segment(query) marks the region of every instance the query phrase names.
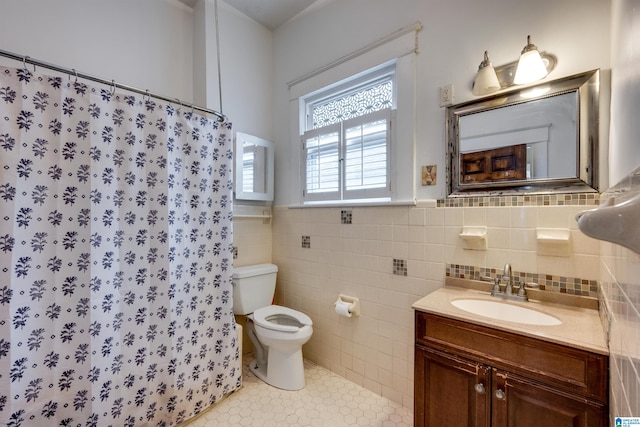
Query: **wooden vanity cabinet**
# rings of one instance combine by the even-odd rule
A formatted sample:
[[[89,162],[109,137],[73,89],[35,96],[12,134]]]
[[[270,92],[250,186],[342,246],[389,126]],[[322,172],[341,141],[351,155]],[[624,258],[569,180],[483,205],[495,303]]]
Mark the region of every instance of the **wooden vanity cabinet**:
[[[414,427],[430,426],[489,427],[587,427],[606,426],[608,421],[607,396],[607,356],[468,323],[417,311],[415,316],[416,324],[414,398]]]

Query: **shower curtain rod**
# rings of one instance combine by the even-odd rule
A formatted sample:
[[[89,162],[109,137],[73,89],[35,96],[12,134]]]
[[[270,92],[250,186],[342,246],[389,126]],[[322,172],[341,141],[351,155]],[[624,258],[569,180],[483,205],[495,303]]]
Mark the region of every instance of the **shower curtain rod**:
[[[34,65],[34,72],[36,66],[64,73],[74,77],[89,80],[106,85],[166,101],[179,104],[185,106],[178,98],[171,98],[134,87],[118,83],[113,80],[110,81],[102,78],[79,72],[74,69],[67,68],[34,59],[28,56],[24,56],[0,49],[0,56],[6,57],[17,61],[21,61],[26,67],[26,63]],[[203,107],[198,106],[191,104],[190,107],[194,110],[214,115],[221,121],[226,121],[227,117],[223,113]]]

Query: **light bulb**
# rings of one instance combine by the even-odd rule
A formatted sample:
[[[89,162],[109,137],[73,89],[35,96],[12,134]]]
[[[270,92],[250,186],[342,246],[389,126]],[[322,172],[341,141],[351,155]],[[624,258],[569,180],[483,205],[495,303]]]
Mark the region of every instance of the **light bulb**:
[[[542,59],[536,46],[530,43],[530,35],[527,39],[527,44],[522,51],[516,71],[513,83],[516,84],[526,84],[534,82],[543,78],[549,73]]]

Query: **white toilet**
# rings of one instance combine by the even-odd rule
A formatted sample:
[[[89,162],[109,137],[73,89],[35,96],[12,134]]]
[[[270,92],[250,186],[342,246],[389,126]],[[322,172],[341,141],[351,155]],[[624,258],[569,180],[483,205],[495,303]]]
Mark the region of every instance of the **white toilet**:
[[[287,390],[298,390],[304,388],[305,383],[302,351],[302,347],[310,338],[313,332],[311,319],[305,314],[283,306],[271,305],[275,290],[277,266],[272,264],[261,264],[235,268],[233,275],[233,307],[235,315],[247,315],[247,333],[256,349],[256,359],[250,363],[250,369],[258,378],[275,387]]]

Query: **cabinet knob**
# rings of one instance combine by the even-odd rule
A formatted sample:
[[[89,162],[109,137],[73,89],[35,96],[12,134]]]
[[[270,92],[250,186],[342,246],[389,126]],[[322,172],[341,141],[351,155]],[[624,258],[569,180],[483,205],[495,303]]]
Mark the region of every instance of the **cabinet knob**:
[[[478,394],[484,394],[485,392],[485,388],[484,384],[480,383],[479,383],[474,386],[475,390]]]
[[[498,388],[495,392],[495,397],[499,400],[505,400],[506,398],[506,396],[503,390],[499,389]]]

